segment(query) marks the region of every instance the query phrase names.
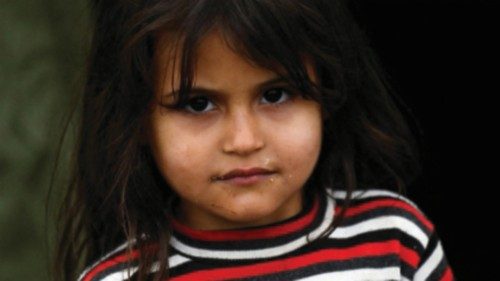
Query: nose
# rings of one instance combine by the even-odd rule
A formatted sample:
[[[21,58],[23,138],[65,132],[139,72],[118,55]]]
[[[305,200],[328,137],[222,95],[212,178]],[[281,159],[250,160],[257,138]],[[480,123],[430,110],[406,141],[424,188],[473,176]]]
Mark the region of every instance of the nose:
[[[231,114],[227,120],[223,147],[223,151],[228,154],[247,155],[258,151],[264,147],[265,143],[258,120],[254,113],[247,110],[242,110]]]

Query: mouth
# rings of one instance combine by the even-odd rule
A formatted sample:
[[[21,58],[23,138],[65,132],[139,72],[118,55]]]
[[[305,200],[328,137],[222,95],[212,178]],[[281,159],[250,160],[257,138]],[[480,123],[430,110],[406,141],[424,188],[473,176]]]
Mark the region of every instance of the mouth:
[[[232,184],[237,185],[249,185],[257,183],[260,181],[267,179],[272,176],[276,172],[266,169],[256,167],[258,168],[240,169],[236,169],[222,175],[223,176],[218,176],[212,177],[212,181],[218,181]]]

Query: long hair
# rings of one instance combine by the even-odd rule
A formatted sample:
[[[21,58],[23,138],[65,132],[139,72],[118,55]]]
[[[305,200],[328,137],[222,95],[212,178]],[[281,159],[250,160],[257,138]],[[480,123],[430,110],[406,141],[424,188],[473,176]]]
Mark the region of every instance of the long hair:
[[[400,111],[401,103],[396,102],[377,60],[344,4],[338,0],[117,0],[93,0],[92,5],[93,32],[86,79],[82,100],[82,116],[75,150],[76,154],[70,182],[59,218],[59,233],[55,258],[56,280],[74,280],[82,269],[124,241],[130,241],[128,252],[139,253],[137,280],[144,280],[155,260],[161,265],[153,280],[165,279],[168,275],[168,257],[171,229],[168,218],[172,215],[171,206],[176,195],[158,172],[147,146],[140,141],[149,106],[154,101],[155,81],[155,53],[159,51],[158,34],[167,31],[176,35],[170,40],[181,49],[179,101],[184,100],[192,84],[197,47],[205,34],[217,27],[231,48],[252,62],[290,78],[291,83],[303,92],[305,96],[321,104],[324,120],[323,138],[320,158],[305,189],[324,195],[327,188],[346,189],[348,196],[340,216],[335,219],[331,229],[338,223],[348,205],[352,190],[372,187],[401,189],[419,173],[419,160],[413,137]],[[321,84],[317,85],[309,80],[304,64],[304,56],[312,59]]]

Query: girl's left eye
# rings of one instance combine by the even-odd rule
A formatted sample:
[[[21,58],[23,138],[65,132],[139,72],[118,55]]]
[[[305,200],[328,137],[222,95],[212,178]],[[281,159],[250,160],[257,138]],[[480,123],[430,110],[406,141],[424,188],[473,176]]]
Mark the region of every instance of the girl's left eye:
[[[273,89],[267,90],[262,96],[261,101],[262,103],[267,104],[277,104],[282,103],[288,100],[292,97],[292,93],[288,90],[283,88],[275,88]]]

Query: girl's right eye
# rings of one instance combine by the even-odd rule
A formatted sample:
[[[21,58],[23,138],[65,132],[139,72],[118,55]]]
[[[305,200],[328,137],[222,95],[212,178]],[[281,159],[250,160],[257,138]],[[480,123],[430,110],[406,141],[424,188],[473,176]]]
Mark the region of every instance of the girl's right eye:
[[[204,96],[197,96],[199,97],[194,97],[189,99],[185,107],[186,110],[192,113],[201,113],[206,112],[211,110],[215,107],[213,103],[208,97]]]

